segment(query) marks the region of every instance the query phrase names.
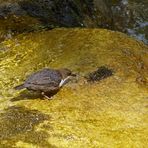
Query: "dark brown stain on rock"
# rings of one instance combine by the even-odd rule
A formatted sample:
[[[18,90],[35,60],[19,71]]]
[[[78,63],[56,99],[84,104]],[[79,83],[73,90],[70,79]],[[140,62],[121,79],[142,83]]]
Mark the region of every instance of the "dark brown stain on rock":
[[[22,106],[13,106],[8,108],[1,113],[0,114],[0,146],[4,147],[8,147],[10,148],[15,147],[15,144],[19,141],[21,141],[27,143],[33,143],[31,144],[36,145],[39,147],[45,147],[43,148],[50,147],[56,147],[48,143],[47,139],[49,136],[49,134],[43,130],[37,131],[36,132],[35,127],[46,120],[50,120],[49,116],[42,113],[36,110],[30,110]]]
[[[99,67],[96,71],[90,73],[84,78],[88,79],[86,80],[90,82],[99,81],[108,77],[112,76],[113,74],[113,70],[110,69],[104,66]]]

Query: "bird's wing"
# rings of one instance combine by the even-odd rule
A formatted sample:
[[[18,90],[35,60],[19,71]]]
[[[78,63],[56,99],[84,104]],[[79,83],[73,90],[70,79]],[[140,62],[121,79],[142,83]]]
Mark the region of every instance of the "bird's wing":
[[[56,71],[48,69],[44,69],[44,70],[38,72],[31,75],[26,81],[26,83],[30,83],[38,85],[52,85],[54,86],[60,83],[61,81],[61,74]]]
[[[29,84],[26,84],[26,88],[30,90],[32,90],[44,92],[51,92],[55,90],[58,90],[60,88],[58,87],[57,86],[58,85],[54,84],[53,86],[53,84],[51,85],[52,84],[44,85],[40,85],[31,83],[33,84],[31,84],[27,83]],[[54,85],[56,85],[55,87]]]
[[[44,92],[47,91],[51,91],[59,88],[59,82],[60,84],[62,77],[61,79],[61,74],[56,71],[47,69],[40,71],[33,74],[29,77],[28,78],[24,84],[27,89],[35,90],[44,91]]]

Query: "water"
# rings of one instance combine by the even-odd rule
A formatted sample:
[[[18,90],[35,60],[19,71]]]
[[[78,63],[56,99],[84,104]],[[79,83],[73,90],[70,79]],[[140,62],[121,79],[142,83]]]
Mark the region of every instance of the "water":
[[[115,1],[110,5],[112,5],[112,9],[114,21],[114,29],[119,31],[124,32],[137,39],[142,41],[147,44],[148,44],[148,2],[144,0],[139,1],[133,0],[122,0],[120,1]]]

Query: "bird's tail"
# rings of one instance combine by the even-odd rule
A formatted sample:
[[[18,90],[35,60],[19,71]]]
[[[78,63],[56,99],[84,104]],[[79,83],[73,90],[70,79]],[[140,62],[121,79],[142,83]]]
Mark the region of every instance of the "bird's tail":
[[[21,85],[19,85],[13,88],[16,90],[20,90],[24,88],[25,88],[23,83],[22,85],[21,83]]]

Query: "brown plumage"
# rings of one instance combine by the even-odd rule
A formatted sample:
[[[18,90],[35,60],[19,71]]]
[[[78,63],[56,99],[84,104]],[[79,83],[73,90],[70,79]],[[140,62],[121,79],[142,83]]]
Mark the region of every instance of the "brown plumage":
[[[44,94],[48,94],[53,93],[57,91],[69,80],[70,76],[75,76],[70,70],[65,68],[61,69],[51,69],[45,68],[41,70],[32,74],[26,79],[24,83],[15,87],[16,90],[19,90],[25,88],[29,90],[38,91],[42,93],[45,97],[48,97]]]

